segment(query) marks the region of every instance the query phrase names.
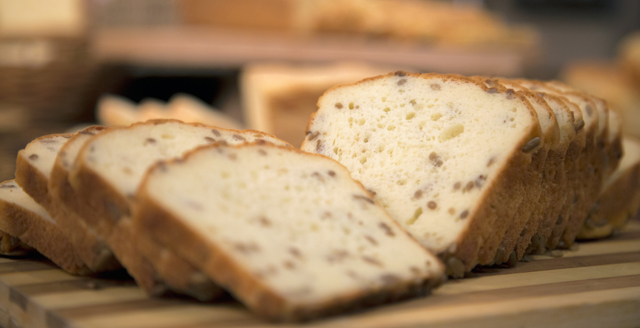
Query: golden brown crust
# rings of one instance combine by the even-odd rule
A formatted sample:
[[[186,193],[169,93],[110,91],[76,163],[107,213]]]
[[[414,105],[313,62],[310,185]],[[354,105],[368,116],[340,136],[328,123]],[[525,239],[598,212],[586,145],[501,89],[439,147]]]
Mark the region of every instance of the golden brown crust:
[[[152,200],[146,188],[146,182],[154,171],[168,162],[159,162],[149,169],[138,191],[134,211],[134,224],[160,240],[194,264],[198,266],[224,288],[233,294],[257,314],[271,321],[304,321],[336,314],[426,294],[432,289],[441,284],[443,277],[438,276],[428,280],[407,282],[386,286],[377,290],[364,291],[314,304],[288,304],[284,298],[266,286],[253,274],[248,272],[228,255],[219,249],[198,231],[193,230],[168,209]],[[182,158],[172,160],[167,163],[187,160],[197,152],[219,147],[239,148],[252,146],[252,143],[234,146],[224,146],[217,144],[201,146],[185,154]],[[327,157],[319,154],[310,154],[294,148],[265,144],[264,147],[280,148],[310,156],[318,156],[331,160]],[[441,263],[437,263],[442,273],[445,269]],[[345,173],[350,175],[349,171],[340,164]],[[359,184],[363,191],[367,191]]]
[[[90,273],[90,271],[76,254],[74,249],[69,241],[54,223],[42,218],[37,214],[27,209],[6,200],[0,198],[0,230],[5,232],[19,239],[25,243],[33,247],[67,272],[76,275],[85,275]],[[10,183],[6,181],[1,184]]]

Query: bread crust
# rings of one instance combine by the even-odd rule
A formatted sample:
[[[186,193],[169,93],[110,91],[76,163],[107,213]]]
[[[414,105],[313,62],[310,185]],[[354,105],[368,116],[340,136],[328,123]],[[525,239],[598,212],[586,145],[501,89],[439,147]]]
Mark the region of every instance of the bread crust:
[[[90,271],[76,253],[74,248],[64,234],[58,228],[55,224],[42,218],[37,214],[23,207],[0,198],[0,230],[20,239],[23,242],[33,247],[68,273],[76,275],[86,275],[92,273]],[[12,184],[10,180],[1,183],[0,185]],[[17,191],[19,187],[15,187]]]
[[[84,153],[88,151],[91,141],[87,141],[80,151],[68,179],[72,187],[73,197],[65,197],[87,222],[91,226],[104,238],[113,249],[116,255],[136,280],[147,286],[143,288],[153,295],[164,293],[169,289],[180,294],[188,295],[203,301],[207,301],[215,299],[223,294],[222,290],[207,279],[202,279],[203,275],[193,266],[169,250],[162,244],[146,237],[144,232],[139,233],[135,232],[130,221],[131,211],[131,204],[134,200],[134,195],[122,195],[112,185],[86,164]],[[275,138],[265,133],[252,130],[246,130],[240,131],[209,126],[197,123],[185,123],[175,120],[163,119],[134,124],[130,127],[110,129],[93,138],[103,137],[118,130],[125,129],[130,129],[136,126],[146,124],[161,124],[171,122],[177,122],[192,126],[215,128],[219,130],[241,133],[252,133]],[[139,268],[138,262],[145,262],[144,267]],[[179,267],[182,274],[174,272]],[[127,234],[132,238],[120,238]],[[162,258],[155,258],[159,254],[163,254]]]
[[[164,243],[199,267],[221,286],[228,290],[261,317],[271,321],[305,321],[403,299],[428,294],[430,290],[441,284],[443,277],[439,276],[428,279],[390,284],[379,289],[360,292],[312,304],[288,304],[282,296],[270,289],[253,274],[244,269],[227,254],[197,231],[190,228],[173,213],[150,197],[146,188],[146,182],[152,174],[167,162],[159,162],[148,170],[136,196],[137,200],[134,207],[134,223]],[[185,154],[183,158],[173,160],[169,162],[184,161],[197,152],[220,147],[219,143],[196,148]],[[297,149],[268,144],[263,147],[278,148],[328,159],[324,155],[306,153]],[[251,147],[253,143],[234,146],[223,146],[231,148]],[[440,273],[445,270],[441,263],[437,263]],[[349,172],[342,164],[338,165],[350,176]],[[367,192],[362,185],[358,183],[363,192]],[[397,225],[394,221],[389,222]]]

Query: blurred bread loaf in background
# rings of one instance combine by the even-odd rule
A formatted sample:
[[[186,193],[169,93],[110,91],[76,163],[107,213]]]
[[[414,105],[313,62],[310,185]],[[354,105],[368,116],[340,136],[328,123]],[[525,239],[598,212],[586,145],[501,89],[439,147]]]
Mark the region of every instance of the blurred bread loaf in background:
[[[317,65],[257,64],[246,66],[242,72],[240,86],[245,120],[249,128],[270,133],[298,147],[302,144],[310,115],[316,111],[318,98],[331,87],[342,84],[352,83],[367,77],[385,74],[394,69],[347,62],[341,63]]]
[[[222,112],[206,104],[198,98],[185,94],[175,94],[167,104],[157,99],[147,98],[137,104],[126,98],[113,95],[104,95],[98,102],[96,109],[96,117],[99,123],[106,126],[128,126],[137,122],[142,122],[155,119],[174,119],[189,123],[201,123],[231,129],[242,129],[243,125],[239,122]]]

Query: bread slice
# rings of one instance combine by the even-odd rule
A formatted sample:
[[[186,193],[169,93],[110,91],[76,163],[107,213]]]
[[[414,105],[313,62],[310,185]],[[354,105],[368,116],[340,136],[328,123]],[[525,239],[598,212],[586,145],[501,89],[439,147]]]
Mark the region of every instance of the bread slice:
[[[267,134],[249,130],[241,131],[221,129],[200,124],[188,124],[171,120],[158,120],[133,125],[128,128],[113,129],[95,136],[85,142],[69,169],[68,179],[73,191],[73,197],[66,197],[77,212],[84,214],[83,218],[104,238],[127,269],[139,266],[142,261],[148,268],[135,269],[134,278],[155,288],[161,280],[171,289],[203,300],[215,298],[222,292],[191,265],[177,257],[153,240],[138,240],[146,237],[144,232],[135,232],[130,221],[130,207],[139,184],[148,167],[158,160],[174,158],[198,146],[216,142],[235,144],[254,141],[270,142],[285,145],[285,143]],[[176,275],[173,266],[192,273],[186,275]],[[153,247],[144,247],[150,243],[158,244],[155,251],[159,254],[152,253]],[[140,252],[146,250],[145,256]],[[147,291],[155,291],[146,287]],[[172,277],[180,278],[174,281]]]
[[[570,185],[565,203],[551,234],[545,245],[547,249],[555,249],[559,242],[566,228],[577,221],[583,220],[586,215],[586,210],[595,199],[591,199],[593,192],[595,180],[593,174],[597,171],[603,171],[603,156],[598,156],[595,141],[598,124],[597,117],[598,113],[594,106],[588,102],[580,95],[560,92],[548,86],[543,82],[536,81],[518,80],[517,82],[533,91],[554,95],[562,97],[573,113],[577,127],[583,126],[577,133],[575,141],[571,143],[565,158],[565,169],[567,181]],[[601,159],[600,166],[596,166],[597,159]]]
[[[195,150],[183,158],[167,163],[161,162],[150,170],[138,192],[134,220],[203,270],[259,315],[275,321],[299,321],[424,294],[443,280],[444,268],[440,261],[405,233],[371,197],[358,182],[354,181],[345,167],[328,158],[285,147],[252,144],[241,146],[208,146]]]
[[[589,115],[590,111],[596,111],[598,121],[594,138],[594,145],[593,156],[590,160],[590,168],[585,185],[586,190],[585,199],[580,200],[577,214],[575,214],[563,232],[560,241],[561,246],[567,248],[573,244],[583,224],[586,217],[594,202],[596,202],[601,191],[602,185],[607,177],[609,161],[609,157],[608,130],[608,109],[604,101],[593,96],[582,93],[572,88],[557,81],[546,82],[550,87],[569,95],[576,95],[578,100],[583,101],[585,112]]]
[[[505,263],[514,264],[515,261],[519,261],[530,247],[538,250],[543,242],[551,232],[551,224],[555,222],[557,217],[560,213],[565,200],[566,191],[568,187],[564,167],[564,160],[570,143],[574,140],[576,135],[574,118],[573,114],[561,99],[554,96],[542,93],[535,94],[551,109],[558,124],[559,132],[559,138],[555,144],[551,144],[547,151],[541,173],[541,194],[534,207],[532,213],[523,230],[520,231],[514,246],[505,246],[496,253],[495,263]],[[529,92],[529,89],[514,81],[505,79],[497,79],[500,83],[517,91]]]
[[[624,155],[619,167],[607,180],[603,186],[598,202],[593,206],[586,219],[578,235],[578,239],[597,239],[609,236],[614,230],[622,227],[624,223],[636,214],[640,208],[640,141],[631,137],[625,137],[623,140]]]
[[[93,231],[86,226],[83,221],[61,204],[50,190],[49,186],[51,179],[51,174],[57,154],[72,135],[68,134],[46,135],[34,140],[18,153],[16,168],[16,181],[23,189],[29,195],[48,212],[65,236],[71,241],[80,257],[90,270],[96,272],[113,271],[121,267],[104,241]],[[86,134],[105,129],[102,127],[94,126],[83,130],[79,133]]]
[[[474,78],[490,87],[496,88],[502,92],[510,92],[517,91],[528,100],[536,112],[543,135],[543,145],[533,153],[531,163],[523,173],[522,178],[525,187],[523,200],[513,218],[503,218],[507,227],[504,235],[499,243],[490,247],[486,244],[482,248],[478,257],[478,263],[484,265],[494,264],[496,258],[502,258],[506,256],[512,259],[511,264],[515,262],[516,255],[505,254],[507,250],[514,250],[519,237],[528,233],[527,225],[536,225],[540,221],[547,204],[543,204],[541,197],[543,190],[543,171],[548,151],[556,146],[559,140],[560,129],[555,114],[543,98],[523,88],[517,89],[509,88],[497,80],[480,77]]]
[[[543,143],[543,137],[535,111],[524,97],[516,92],[503,92],[459,75],[417,74],[398,72],[329,90],[319,101],[319,109],[310,122],[303,150],[323,154],[339,161],[351,171],[389,212],[394,219],[423,245],[443,258],[451,275],[461,276],[476,265],[478,252],[483,245],[498,245],[507,227],[495,224],[502,218],[513,218],[524,196],[524,184],[521,176],[531,161],[531,156]]]
[[[90,271],[77,254],[73,246],[44,208],[39,205],[24,192],[13,179],[0,183],[0,230],[33,247],[68,273],[79,275],[89,274]]]
[[[188,263],[149,238],[147,234],[137,234],[132,228],[128,220],[124,220],[115,225],[115,231],[107,241],[124,263],[128,271],[145,291],[153,295],[160,295],[170,292],[188,295],[205,302],[214,299],[221,295],[222,291],[193,266]],[[76,193],[68,181],[69,170],[72,168],[74,161],[84,144],[96,134],[103,131],[84,131],[73,136],[59,152],[52,174],[52,190],[59,198],[61,203],[73,208],[78,208]],[[136,245],[140,243],[151,246],[139,251],[131,251],[132,241]],[[78,218],[85,225],[87,220]]]
[[[0,231],[0,255],[5,256],[23,256],[35,251],[32,247],[23,242],[19,239],[5,232]]]
[[[221,294],[221,290],[191,265],[152,241],[145,241],[149,238],[144,233],[134,238],[136,234],[127,224],[118,225],[118,233],[114,234],[111,244],[122,252],[121,248],[130,246],[130,239],[153,245],[153,252],[141,252],[142,256],[136,253],[127,258],[127,270],[144,290],[153,295],[159,295],[171,292],[188,295],[204,301],[216,298]],[[75,199],[75,194],[68,181],[68,171],[81,148],[91,137],[104,131],[102,127],[89,127],[72,136],[59,151],[51,172],[50,191],[56,201],[52,202],[66,211],[64,217],[73,226],[77,227],[84,226],[86,231],[77,231],[81,238],[96,232],[87,225],[85,220],[73,211],[62,204],[71,204]]]

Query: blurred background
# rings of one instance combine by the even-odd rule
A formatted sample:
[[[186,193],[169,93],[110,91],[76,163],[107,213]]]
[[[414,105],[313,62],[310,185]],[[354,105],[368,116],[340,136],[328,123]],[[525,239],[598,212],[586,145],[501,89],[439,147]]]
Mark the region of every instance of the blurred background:
[[[232,128],[249,128],[266,131],[299,146],[310,114],[315,111],[317,98],[329,87],[400,69],[416,72],[434,72],[560,80],[604,98],[624,114],[626,132],[640,134],[640,33],[640,0],[456,0],[442,1],[414,0],[0,0],[0,179],[13,178],[16,153],[31,140],[45,134],[67,132],[87,124],[122,126],[138,121],[163,117],[202,122]]]

